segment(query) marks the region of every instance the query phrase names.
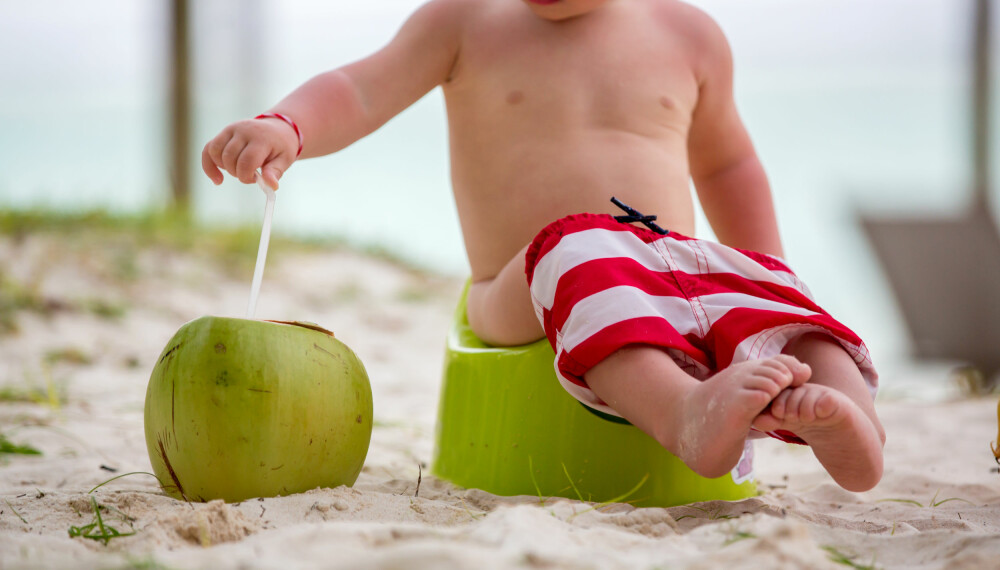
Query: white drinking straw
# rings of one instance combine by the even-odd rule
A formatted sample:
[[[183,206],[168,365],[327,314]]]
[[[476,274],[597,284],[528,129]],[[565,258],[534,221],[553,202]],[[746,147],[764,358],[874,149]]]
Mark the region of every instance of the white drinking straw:
[[[265,263],[269,244],[271,225],[276,193],[274,189],[267,185],[261,175],[256,173],[256,182],[266,195],[265,212],[258,253],[255,268],[247,311],[247,319],[254,318]]]

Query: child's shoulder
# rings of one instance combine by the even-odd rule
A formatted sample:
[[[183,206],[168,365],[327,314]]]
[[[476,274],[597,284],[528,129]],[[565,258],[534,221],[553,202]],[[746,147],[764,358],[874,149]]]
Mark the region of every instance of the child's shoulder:
[[[682,0],[646,0],[652,17],[656,18],[661,25],[668,26],[673,32],[682,36],[689,41],[701,44],[710,44],[725,41],[725,37],[720,26],[713,17],[700,8]]]
[[[713,17],[700,8],[681,0],[645,0],[650,7],[650,17],[655,18],[660,26],[664,27],[675,37],[680,39],[686,52],[690,54],[693,64],[700,75],[711,75],[720,70],[724,71],[732,65],[732,56],[729,43],[721,27]]]
[[[427,12],[440,15],[468,14],[480,11],[493,2],[493,0],[425,0],[416,11],[419,12]]]
[[[449,28],[460,27],[467,17],[482,9],[483,0],[427,0],[410,15],[410,21],[417,21],[436,28],[441,32],[446,32]]]
[[[450,44],[456,41],[467,24],[470,16],[481,9],[481,0],[425,0],[407,19],[401,30],[401,35],[407,33],[421,37],[432,39],[436,42]]]

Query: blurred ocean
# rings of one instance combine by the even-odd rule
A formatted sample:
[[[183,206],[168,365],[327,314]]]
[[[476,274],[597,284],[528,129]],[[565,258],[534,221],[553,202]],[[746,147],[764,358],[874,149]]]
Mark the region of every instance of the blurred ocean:
[[[944,0],[699,0],[693,2],[715,16],[729,36],[737,62],[737,101],[771,179],[788,259],[826,308],[866,338],[888,389],[937,391],[947,365],[916,367],[909,359],[906,333],[884,277],[857,224],[857,212],[958,213],[970,200],[969,115],[971,2]],[[104,208],[134,212],[166,201],[167,2],[127,0],[47,0],[32,3],[0,1],[0,207]],[[276,232],[343,236],[356,243],[384,246],[426,267],[462,276],[467,272],[457,219],[450,197],[443,97],[436,90],[371,136],[336,155],[298,163],[283,179],[275,214]],[[258,113],[315,73],[363,57],[386,42],[420,0],[243,0],[203,0],[194,4],[194,53],[196,82],[196,150],[228,122]],[[218,189],[199,174],[195,190],[198,216],[211,223],[228,224],[259,219],[264,202],[259,190],[228,181]],[[698,235],[712,235],[704,222]]]

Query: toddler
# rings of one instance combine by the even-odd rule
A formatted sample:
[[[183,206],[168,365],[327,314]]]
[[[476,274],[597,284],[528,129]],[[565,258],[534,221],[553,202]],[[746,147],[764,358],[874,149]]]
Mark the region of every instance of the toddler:
[[[452,185],[471,271],[467,310],[470,326],[486,343],[517,346],[547,336],[556,352],[557,376],[568,392],[592,409],[629,420],[705,477],[723,476],[738,463],[748,436],[763,434],[808,445],[836,482],[852,492],[870,489],[882,478],[884,433],[872,403],[878,380],[863,341],[821,309],[784,261],[768,181],[734,104],[732,57],[724,34],[707,14],[679,0],[432,0],[415,11],[390,43],[372,56],[312,78],[263,115],[227,126],[203,149],[203,170],[218,185],[226,172],[249,184],[258,170],[272,188],[296,159],[332,154],[367,135],[437,86],[443,89],[448,115]],[[699,201],[721,244],[693,239],[694,210],[688,184],[693,180]]]

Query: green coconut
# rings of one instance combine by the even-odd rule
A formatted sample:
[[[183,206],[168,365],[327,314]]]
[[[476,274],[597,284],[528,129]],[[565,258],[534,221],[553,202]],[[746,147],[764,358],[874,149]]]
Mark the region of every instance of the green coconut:
[[[315,488],[354,484],[361,470],[368,450],[372,430],[373,408],[371,390],[366,371],[357,356],[331,333],[315,325],[204,316],[184,325],[167,344],[152,372],[145,400],[145,437],[151,464],[165,491],[177,499],[204,501],[219,499],[234,503],[250,498],[293,494]]]

